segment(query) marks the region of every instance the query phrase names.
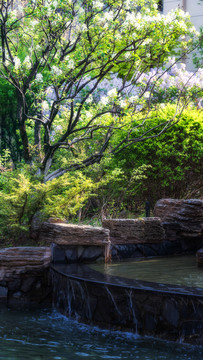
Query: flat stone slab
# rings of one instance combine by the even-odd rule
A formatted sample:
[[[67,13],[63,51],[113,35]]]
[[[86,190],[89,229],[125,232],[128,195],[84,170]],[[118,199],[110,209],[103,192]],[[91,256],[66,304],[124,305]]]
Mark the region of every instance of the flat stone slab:
[[[94,227],[87,225],[78,225],[59,223],[53,223],[45,222],[40,229],[39,241],[44,241],[50,243],[54,243],[60,245],[104,245],[110,243],[109,236],[109,230],[98,227]]]
[[[51,261],[51,251],[50,247],[11,247],[13,248],[8,248],[0,250],[0,281],[5,280],[17,277],[21,274],[30,273],[36,273],[48,267]]]
[[[133,219],[107,219],[103,220],[102,224],[104,228],[110,229],[110,239],[112,244],[134,244],[153,243],[151,244],[158,243],[163,243],[165,234],[164,229],[159,218],[155,218],[149,217],[151,218]]]

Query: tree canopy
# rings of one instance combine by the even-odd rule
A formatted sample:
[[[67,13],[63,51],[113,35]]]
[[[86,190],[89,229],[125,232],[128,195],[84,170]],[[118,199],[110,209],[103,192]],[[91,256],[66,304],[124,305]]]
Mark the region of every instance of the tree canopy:
[[[168,61],[169,56],[175,56],[175,62],[192,50],[196,34],[188,15],[179,9],[172,11],[166,16],[159,13],[156,0],[132,0],[33,0],[22,2],[22,7],[15,5],[15,1],[3,0],[0,6],[0,23],[1,27],[0,50],[0,72],[1,80],[14,91],[14,105],[15,115],[9,118],[10,124],[17,134],[16,141],[20,142],[20,153],[26,163],[37,164],[39,173],[43,175],[45,181],[58,177],[72,169],[80,169],[100,161],[106,153],[115,154],[134,143],[158,136],[174,124],[178,119],[177,114],[183,109],[183,99],[177,101],[177,111],[173,117],[150,126],[150,118],[152,111],[158,111],[158,106],[151,101],[156,81],[149,89],[150,76],[145,86],[140,86],[140,77],[154,67],[158,82],[167,69],[166,65],[160,75],[160,67]],[[122,129],[122,138],[118,137]]]

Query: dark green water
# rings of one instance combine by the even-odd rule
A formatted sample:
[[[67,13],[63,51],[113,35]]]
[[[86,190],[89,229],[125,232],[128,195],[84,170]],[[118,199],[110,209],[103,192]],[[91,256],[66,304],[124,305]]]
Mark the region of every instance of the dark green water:
[[[110,359],[157,360],[198,360],[203,359],[203,349],[190,346],[186,346],[166,342],[156,341],[150,338],[140,338],[135,335],[117,332],[103,331],[93,327],[83,325],[66,318],[56,312],[51,312],[47,310],[34,312],[23,312],[4,309],[0,308],[0,359],[7,360],[43,360],[80,360],[88,359],[93,360]]]
[[[109,275],[119,276],[128,278],[168,284],[203,288],[203,268],[198,268],[195,255],[191,255],[189,256],[166,257],[162,258],[153,258],[145,260],[137,261],[129,261],[109,264],[104,266],[104,264],[95,264],[91,266],[95,270],[103,272]]]

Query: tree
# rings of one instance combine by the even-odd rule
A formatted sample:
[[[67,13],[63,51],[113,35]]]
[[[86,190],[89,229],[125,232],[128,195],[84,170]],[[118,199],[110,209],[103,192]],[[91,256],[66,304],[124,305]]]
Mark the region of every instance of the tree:
[[[80,169],[100,161],[103,156],[108,153],[115,154],[134,143],[158,136],[172,126],[177,120],[176,116],[153,127],[149,126],[152,107],[151,100],[155,83],[147,92],[149,81],[145,88],[137,86],[141,74],[153,68],[160,68],[167,60],[170,54],[179,59],[192,49],[195,31],[187,14],[179,9],[171,12],[166,16],[159,14],[156,1],[132,0],[107,0],[103,2],[99,0],[30,0],[15,9],[15,0],[2,0],[0,7],[0,17],[1,29],[0,52],[1,61],[0,70],[1,78],[7,81],[15,89],[16,99],[16,116],[24,160],[28,164],[38,163],[38,169],[46,181],[62,175],[72,169]],[[115,144],[114,137],[121,129],[125,131],[125,136],[120,142]],[[105,80],[116,82],[118,87],[106,90]],[[133,119],[133,114],[140,113],[139,121]],[[180,111],[182,103],[178,100],[178,110]]]

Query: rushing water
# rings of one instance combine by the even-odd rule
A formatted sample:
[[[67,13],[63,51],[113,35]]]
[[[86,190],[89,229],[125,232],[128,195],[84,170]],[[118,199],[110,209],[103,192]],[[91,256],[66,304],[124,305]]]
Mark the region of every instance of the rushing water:
[[[97,328],[80,324],[66,318],[54,311],[52,312],[47,310],[32,312],[23,312],[5,309],[0,309],[0,359],[7,360],[78,360],[86,359],[95,360],[107,359],[110,360],[116,359],[151,360],[199,360],[203,358],[203,349],[191,346],[159,341],[149,338],[142,338],[132,334],[116,332],[104,331]]]
[[[145,260],[137,261],[136,260],[116,263],[112,263],[104,266],[103,264],[95,264],[91,266],[93,268],[98,271],[101,271],[109,275],[119,276],[134,279],[163,283],[169,284],[203,288],[203,269],[198,267],[196,260],[195,255],[188,256],[167,257],[161,258],[153,258]]]

